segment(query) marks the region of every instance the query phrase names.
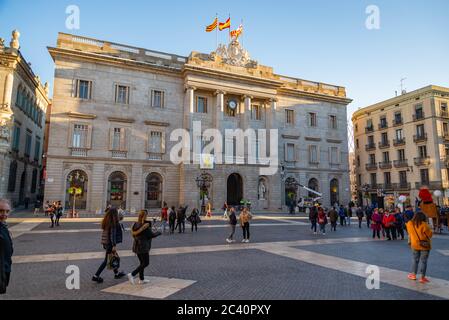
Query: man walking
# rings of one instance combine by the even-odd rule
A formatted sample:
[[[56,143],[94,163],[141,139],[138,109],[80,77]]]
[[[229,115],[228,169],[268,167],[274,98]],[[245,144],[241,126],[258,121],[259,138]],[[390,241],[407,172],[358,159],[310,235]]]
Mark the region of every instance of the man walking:
[[[11,270],[13,250],[13,246],[12,239],[7,227],[6,222],[9,213],[11,209],[9,201],[5,199],[0,199],[0,294],[6,294],[6,289],[9,284]]]

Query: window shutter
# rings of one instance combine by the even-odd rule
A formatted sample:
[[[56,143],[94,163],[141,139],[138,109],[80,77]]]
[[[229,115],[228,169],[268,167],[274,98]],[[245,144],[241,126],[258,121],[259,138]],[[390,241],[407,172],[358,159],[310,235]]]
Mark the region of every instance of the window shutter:
[[[70,148],[74,146],[73,145],[74,140],[73,142],[74,128],[74,124],[70,122],[69,125],[69,131],[68,129],[69,133],[67,142],[67,146]]]
[[[127,151],[127,129],[125,128],[121,128],[120,131],[120,151]]]
[[[92,125],[87,125],[88,129],[87,130],[86,141],[85,145],[86,149],[91,149],[92,147]]]
[[[78,80],[77,79],[73,79],[72,84],[72,91],[71,96],[73,97],[77,97],[78,84]]]
[[[165,154],[166,150],[166,135],[165,131],[163,132],[161,132],[161,153],[164,154]]]

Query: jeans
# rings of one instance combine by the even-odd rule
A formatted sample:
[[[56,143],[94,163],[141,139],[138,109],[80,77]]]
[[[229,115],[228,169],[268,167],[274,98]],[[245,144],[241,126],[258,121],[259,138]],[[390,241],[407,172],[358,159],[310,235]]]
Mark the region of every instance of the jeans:
[[[332,231],[336,231],[337,222],[335,221],[336,222],[331,222],[331,231],[334,230]]]
[[[361,228],[362,224],[362,219],[364,218],[359,218],[359,228]]]
[[[250,239],[250,235],[249,222],[247,222],[242,226],[243,232],[243,237],[244,239],[248,239],[248,240]]]
[[[317,224],[316,220],[312,220],[311,223],[311,230],[313,230],[316,234],[317,230]]]
[[[195,221],[193,221],[191,226],[191,230],[193,233],[194,227],[196,232],[197,230],[197,222]]]
[[[54,214],[50,214],[51,223],[51,227],[54,227],[55,221],[55,215]]]
[[[234,240],[234,236],[236,228],[236,225],[230,225],[231,229],[231,233],[228,238],[230,240]]]
[[[349,225],[351,225],[351,217],[347,216],[349,217],[346,217],[347,223]]]
[[[106,251],[105,258],[104,260],[95,274],[96,277],[99,277],[100,275],[106,267],[107,265],[108,259],[108,255],[112,253],[112,245],[107,245],[109,246],[104,246],[104,248]],[[114,274],[117,274],[119,270],[115,269],[113,270]]]
[[[165,232],[165,231],[167,227],[168,224],[166,220],[162,220],[162,229],[164,234]]]
[[[170,221],[169,223],[169,227],[170,233],[174,233],[175,227],[175,221]]]
[[[393,240],[396,240],[397,238],[396,231],[396,227],[387,227],[386,229],[385,227],[387,238],[391,240],[391,237],[392,235]],[[391,236],[389,235],[391,234]]]
[[[177,222],[177,227],[179,227],[179,233],[184,233],[185,231],[185,221],[183,220],[181,220]],[[181,227],[182,225],[182,229]]]
[[[412,273],[416,275],[418,270],[419,261],[421,260],[421,269],[420,271],[422,275],[422,277],[425,277],[427,268],[427,263],[430,252],[431,251],[426,251],[412,250],[413,254],[412,270]]]
[[[371,219],[368,217],[366,219],[367,223],[367,227],[370,228],[371,223]]]
[[[402,240],[404,239],[404,228],[401,226],[398,227],[396,227],[397,233],[398,238],[400,235]]]
[[[139,274],[139,279],[143,281],[144,279],[144,270],[149,264],[149,252],[141,254],[137,254],[138,260],[139,258],[140,265],[131,273],[133,277]]]
[[[326,225],[325,224],[320,224],[319,226],[320,228],[320,232],[323,234],[327,233],[326,232]]]
[[[340,216],[340,224],[341,226],[346,225],[346,221],[345,217]]]

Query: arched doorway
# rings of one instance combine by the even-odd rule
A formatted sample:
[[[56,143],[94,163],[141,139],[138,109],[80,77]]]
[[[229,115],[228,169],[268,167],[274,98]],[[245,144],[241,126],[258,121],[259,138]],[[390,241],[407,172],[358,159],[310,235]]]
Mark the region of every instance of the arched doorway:
[[[163,186],[162,182],[163,182],[162,178],[159,174],[155,173],[150,173],[146,179],[146,190],[145,207],[146,209],[157,208],[162,208],[162,204]]]
[[[339,203],[339,183],[337,179],[332,179],[330,183],[330,194],[331,206],[335,206],[334,205]]]
[[[77,190],[75,202],[75,210],[86,210],[87,206],[88,182],[88,176],[84,171],[80,170],[74,170],[68,174],[66,182],[66,188],[65,209],[73,209],[73,202],[74,198],[73,191]],[[47,199],[51,201],[55,201],[59,199]]]
[[[240,205],[240,203],[243,198],[243,182],[242,178],[239,174],[235,173],[233,173],[228,177],[227,182],[227,204],[230,205]]]
[[[319,192],[319,184],[317,179],[313,178],[309,180],[308,184],[308,188],[313,190]],[[309,192],[308,197],[311,198],[316,198],[317,196],[317,195],[311,192]]]
[[[118,172],[113,172],[110,176],[108,180],[108,204],[113,207],[118,208],[122,207],[124,210],[126,207],[127,185],[127,181],[126,176],[124,173],[117,171]]]
[[[25,169],[22,174],[20,182],[19,197],[19,202],[20,204],[24,203],[25,195],[26,197],[25,192],[26,174],[26,169]]]
[[[297,201],[297,184],[298,184],[295,178],[291,177],[290,177],[286,179],[285,184],[285,197],[284,202],[285,200],[285,205],[290,206],[292,202],[296,203]]]

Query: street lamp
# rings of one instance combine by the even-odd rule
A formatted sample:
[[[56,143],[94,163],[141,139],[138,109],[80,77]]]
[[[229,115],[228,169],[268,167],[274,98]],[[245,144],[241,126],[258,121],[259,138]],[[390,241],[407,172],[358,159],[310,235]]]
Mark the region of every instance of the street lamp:
[[[75,203],[76,201],[76,196],[82,194],[84,190],[79,186],[84,186],[85,178],[79,171],[75,171],[68,176],[68,181],[70,182],[70,186],[68,192],[69,194],[73,194],[73,199],[71,217],[75,217],[76,215]]]
[[[278,209],[282,210],[282,204],[285,198],[285,194],[284,196],[285,190],[284,186],[285,172],[285,168],[283,164],[281,164],[280,167],[281,186],[281,207]]]
[[[195,179],[196,182],[200,192],[200,199],[202,202],[201,209],[201,213],[204,214],[205,212],[205,194],[210,186],[212,180],[211,176],[206,173],[203,171],[200,176]]]

